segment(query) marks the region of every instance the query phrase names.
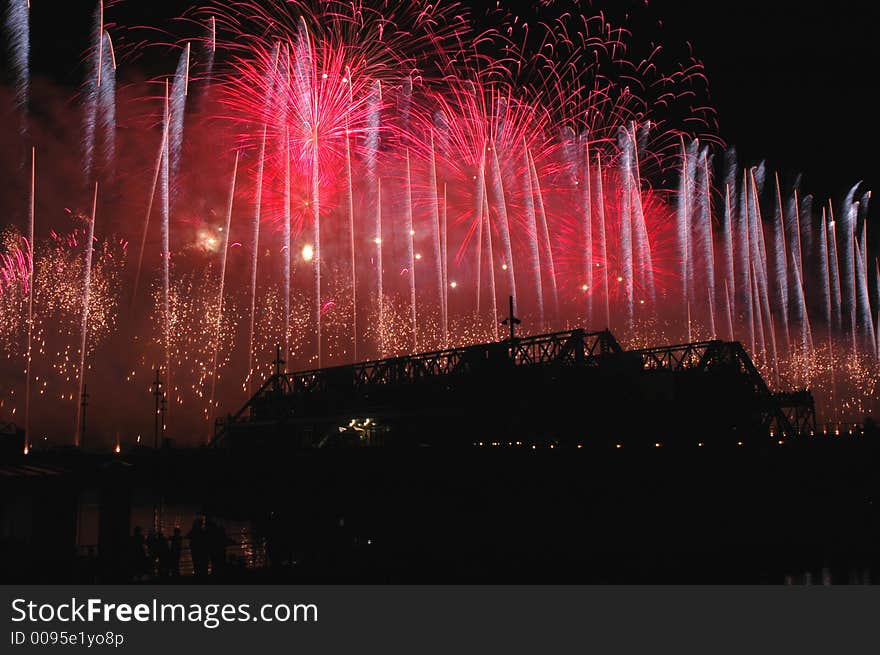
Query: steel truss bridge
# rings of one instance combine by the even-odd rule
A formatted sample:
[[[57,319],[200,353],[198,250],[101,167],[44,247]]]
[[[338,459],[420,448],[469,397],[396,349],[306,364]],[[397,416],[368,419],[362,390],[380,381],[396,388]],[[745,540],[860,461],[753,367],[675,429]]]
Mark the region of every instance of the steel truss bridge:
[[[606,440],[627,437],[668,440],[697,438],[707,441],[720,434],[749,439],[806,434],[815,430],[815,407],[809,391],[772,393],[739,342],[709,341],[625,351],[609,331],[591,332],[575,330],[294,373],[282,372],[278,361],[275,372],[237,413],[217,420],[213,445],[219,446],[256,440],[282,441],[306,449],[348,439],[372,444],[410,442],[437,445],[485,440]]]

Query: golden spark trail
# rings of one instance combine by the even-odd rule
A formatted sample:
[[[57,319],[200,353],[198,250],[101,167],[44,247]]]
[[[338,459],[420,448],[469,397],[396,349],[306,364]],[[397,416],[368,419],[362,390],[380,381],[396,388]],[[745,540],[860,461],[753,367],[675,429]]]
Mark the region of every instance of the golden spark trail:
[[[210,441],[210,420],[213,415],[217,375],[217,362],[222,322],[225,284],[229,237],[239,158],[240,153],[236,152],[228,200],[222,248],[220,282],[217,304],[217,315],[215,329],[213,354],[211,390],[207,412],[208,428],[209,432],[208,437]]]
[[[78,400],[82,398],[85,372],[85,363],[91,280],[91,271],[93,255],[94,229],[97,207],[98,185],[96,181],[93,199],[92,211],[87,232],[83,294],[83,301],[80,350],[79,387]],[[81,402],[77,402],[77,417],[75,429],[74,445],[78,448],[82,446],[81,420],[83,407]]]

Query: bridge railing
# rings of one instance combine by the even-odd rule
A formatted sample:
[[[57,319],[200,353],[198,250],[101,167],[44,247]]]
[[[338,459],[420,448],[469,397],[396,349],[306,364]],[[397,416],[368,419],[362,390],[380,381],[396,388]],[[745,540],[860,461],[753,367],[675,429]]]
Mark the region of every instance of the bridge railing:
[[[668,370],[675,371],[703,366],[710,348],[724,343],[717,341],[705,341],[676,345],[641,349],[629,352],[642,357],[643,367],[647,370]]]
[[[384,384],[405,384],[432,377],[468,373],[489,362],[507,359],[517,366],[527,366],[551,363],[579,363],[601,355],[623,351],[609,331],[589,332],[575,330],[568,332],[549,334],[516,339],[512,342],[500,342],[470,346],[364,362],[350,365],[285,374],[290,393],[305,393],[324,389],[328,380],[348,383],[357,387]]]
[[[571,365],[595,363],[597,358],[603,355],[620,353],[624,351],[609,330],[598,332],[586,332],[582,330],[575,330],[570,332],[542,335],[525,339],[515,340],[510,347],[511,357],[515,365],[522,366],[539,365],[549,363],[554,363]]]

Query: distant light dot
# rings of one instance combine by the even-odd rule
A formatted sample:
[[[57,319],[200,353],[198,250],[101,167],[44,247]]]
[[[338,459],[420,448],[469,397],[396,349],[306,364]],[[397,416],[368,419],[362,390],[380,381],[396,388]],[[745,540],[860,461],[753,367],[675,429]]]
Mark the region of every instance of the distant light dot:
[[[623,281],[623,277],[619,276],[618,275],[617,280],[618,282],[622,282]]]
[[[414,230],[410,230],[410,236],[414,236],[415,235],[415,231]]]
[[[417,253],[415,256],[416,261],[417,260],[421,260],[422,259],[422,255]]]
[[[505,263],[506,264],[502,264],[501,268],[506,271],[508,268],[507,264]]]
[[[450,283],[450,287],[454,289],[457,288],[457,282],[453,281]]]
[[[376,237],[374,240],[374,243],[378,245],[382,243],[382,241],[380,237]]]
[[[312,245],[307,244],[303,247],[302,252],[302,256],[305,261],[311,261],[314,257],[314,250]]]
[[[322,75],[322,79],[326,79],[328,78],[328,74],[327,73],[323,73]]]
[[[588,291],[589,288],[587,284],[583,284],[581,288],[584,292]]]

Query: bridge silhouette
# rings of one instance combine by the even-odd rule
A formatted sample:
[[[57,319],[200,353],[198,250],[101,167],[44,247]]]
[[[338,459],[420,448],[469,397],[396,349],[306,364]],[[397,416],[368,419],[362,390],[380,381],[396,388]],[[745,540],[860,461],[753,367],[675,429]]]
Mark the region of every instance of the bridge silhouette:
[[[282,372],[280,358],[275,371],[237,413],[216,420],[213,447],[249,448],[264,445],[298,449],[346,445],[392,445],[469,446],[480,442],[529,443],[606,443],[637,440],[671,444],[730,439],[742,442],[791,437],[816,431],[814,397],[807,390],[772,392],[740,343],[715,340],[625,351],[609,330],[590,332],[580,329],[463,347],[293,373]]]

